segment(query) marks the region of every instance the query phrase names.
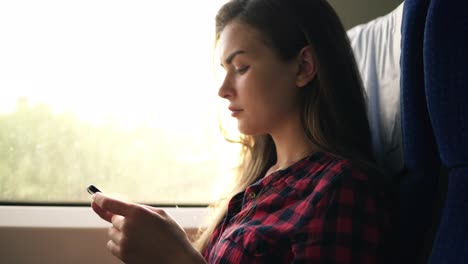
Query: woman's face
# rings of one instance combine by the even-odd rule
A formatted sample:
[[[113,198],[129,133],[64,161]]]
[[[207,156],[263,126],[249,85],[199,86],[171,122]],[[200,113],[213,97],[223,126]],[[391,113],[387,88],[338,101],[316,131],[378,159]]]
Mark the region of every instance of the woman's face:
[[[298,71],[298,66],[294,61],[289,63],[282,61],[272,48],[267,45],[260,33],[253,28],[245,24],[235,22],[231,22],[221,32],[218,44],[222,68],[227,72],[218,93],[220,97],[229,100],[231,113],[238,121],[238,127],[241,133],[248,135],[272,134],[281,129],[286,123],[299,118],[299,90],[296,86],[296,78]]]

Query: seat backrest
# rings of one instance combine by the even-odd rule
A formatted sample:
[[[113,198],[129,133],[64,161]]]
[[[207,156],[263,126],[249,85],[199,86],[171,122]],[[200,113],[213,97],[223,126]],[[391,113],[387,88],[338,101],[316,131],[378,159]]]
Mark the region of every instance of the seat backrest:
[[[430,0],[424,32],[424,45],[423,50],[425,91],[430,118],[442,162],[449,172],[448,177],[448,186],[441,221],[429,261],[430,264],[447,263],[455,264],[468,263],[468,13],[468,1],[448,0]]]
[[[468,66],[468,15],[464,14],[468,6],[468,1],[444,0],[406,0],[402,8],[398,8],[389,14],[363,25],[351,29],[348,33],[366,90],[372,139],[377,161],[391,172],[397,172],[402,168],[399,186],[399,234],[397,263],[468,263],[468,144]],[[400,39],[394,29],[401,25],[401,46],[397,46]],[[403,151],[388,155],[401,144]],[[401,138],[397,125],[401,117]]]
[[[402,24],[401,63],[401,92],[402,112],[401,116],[403,141],[405,170],[400,181],[399,197],[400,201],[399,244],[400,263],[420,263],[425,261],[420,258],[424,255],[425,243],[433,221],[438,183],[440,168],[440,161],[426,102],[424,74],[423,46],[424,42],[424,28],[426,21],[426,15],[428,7],[428,1],[420,0],[406,0],[404,4]]]

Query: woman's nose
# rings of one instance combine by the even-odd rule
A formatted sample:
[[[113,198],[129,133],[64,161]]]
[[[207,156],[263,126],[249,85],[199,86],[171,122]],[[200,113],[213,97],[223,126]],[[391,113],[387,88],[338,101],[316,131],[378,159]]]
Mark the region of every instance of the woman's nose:
[[[233,91],[234,93],[232,86],[229,81],[227,77],[228,76],[226,76],[223,81],[218,91],[218,95],[222,98],[227,99],[231,98],[233,95]]]

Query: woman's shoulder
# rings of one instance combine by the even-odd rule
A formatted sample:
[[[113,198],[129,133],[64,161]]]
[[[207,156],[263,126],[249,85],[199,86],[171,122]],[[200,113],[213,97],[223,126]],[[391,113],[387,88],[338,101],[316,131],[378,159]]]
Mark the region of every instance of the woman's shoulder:
[[[313,155],[303,160],[301,164],[291,171],[290,179],[288,179],[288,184],[305,195],[315,193],[324,193],[328,191],[343,188],[356,191],[373,192],[380,192],[381,185],[377,184],[379,175],[373,173],[365,169],[348,159],[343,158],[330,154],[321,152]]]
[[[376,214],[380,214],[385,215],[385,219],[388,219],[386,225],[393,221],[391,219],[395,214],[396,202],[392,191],[384,185],[380,184],[376,178],[380,177],[367,171],[349,160],[328,154],[323,154],[320,158],[314,161],[304,161],[310,163],[309,170],[304,170],[303,175],[289,182],[289,187],[293,192],[292,196],[296,198],[302,213],[306,217],[312,217],[318,213],[317,208],[322,208],[319,211],[325,208],[330,208],[334,206],[337,208],[360,208],[365,211],[367,215]]]
[[[307,157],[298,163],[295,167],[291,169],[290,174],[292,177],[291,181],[320,181],[332,183],[340,181],[344,178],[350,178],[356,181],[369,181],[369,173],[367,173],[359,166],[358,166],[350,160],[327,153],[323,152],[319,152]]]

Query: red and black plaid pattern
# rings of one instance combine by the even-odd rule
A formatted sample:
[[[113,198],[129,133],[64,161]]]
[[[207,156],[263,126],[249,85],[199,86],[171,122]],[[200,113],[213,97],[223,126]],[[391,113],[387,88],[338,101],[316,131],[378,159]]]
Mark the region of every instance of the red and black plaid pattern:
[[[393,231],[392,204],[389,198],[372,184],[366,175],[346,161],[324,153],[316,153],[297,162],[288,168],[274,173],[258,180],[243,192],[236,195],[231,199],[225,218],[215,230],[203,255],[209,263],[318,263],[322,264],[333,263],[389,263],[388,244]]]

